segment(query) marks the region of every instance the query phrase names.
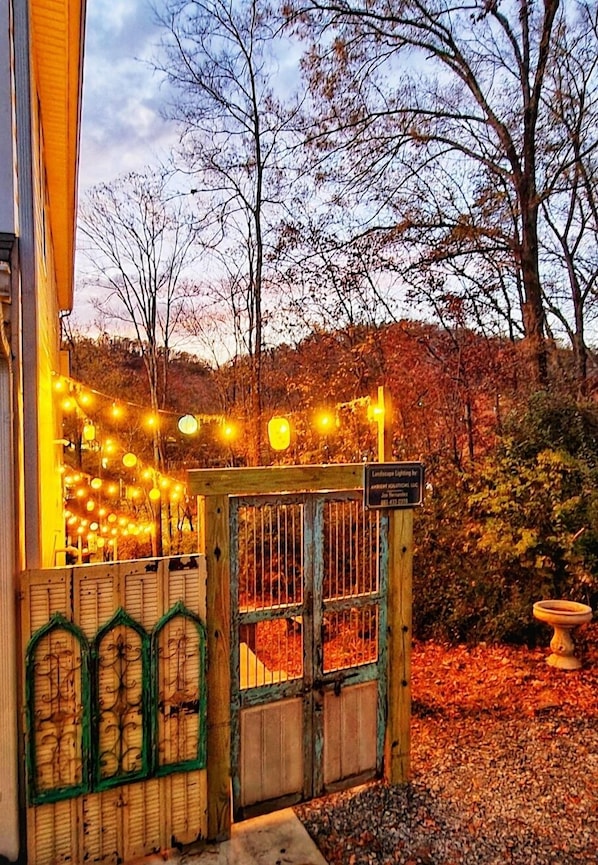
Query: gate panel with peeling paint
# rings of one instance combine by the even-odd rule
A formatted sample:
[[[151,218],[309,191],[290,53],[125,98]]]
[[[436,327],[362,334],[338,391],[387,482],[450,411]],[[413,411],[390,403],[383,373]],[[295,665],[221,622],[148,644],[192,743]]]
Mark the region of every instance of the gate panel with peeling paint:
[[[22,579],[22,629],[24,640],[24,711],[26,740],[28,861],[33,865],[90,862],[114,865],[180,844],[187,844],[207,835],[205,570],[204,559],[192,558],[184,568],[178,560],[152,560],[29,572]]]
[[[237,818],[302,800],[373,777],[382,771],[385,687],[386,576],[388,563],[387,516],[364,510],[359,492],[233,498],[231,502],[231,580],[233,601],[232,654],[232,761],[234,812]]]

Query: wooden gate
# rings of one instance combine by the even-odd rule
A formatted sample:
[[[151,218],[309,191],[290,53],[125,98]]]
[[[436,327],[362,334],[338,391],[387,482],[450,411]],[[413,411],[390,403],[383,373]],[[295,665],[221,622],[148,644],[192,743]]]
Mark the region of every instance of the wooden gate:
[[[189,490],[200,497],[201,524],[206,533],[200,544],[207,563],[208,675],[208,783],[208,837],[228,838],[231,822],[231,777],[233,781],[233,806],[237,815],[306,797],[380,771],[392,784],[409,779],[412,510],[365,516],[361,510],[364,464],[190,470]],[[363,539],[357,544],[327,532],[334,523],[329,507],[358,507],[348,521],[350,535],[360,525]],[[231,548],[231,514],[233,533],[246,532],[249,544],[257,544],[248,557],[236,540]],[[358,579],[357,550],[361,561],[376,566]],[[349,641],[343,651],[334,651],[344,637]],[[334,584],[335,562],[339,563],[339,582]]]
[[[114,865],[207,836],[205,563],[199,556],[186,560],[148,560],[27,572],[22,578],[22,613],[26,757],[28,862],[34,865],[87,862]]]
[[[385,686],[386,584],[388,555],[386,514],[363,509],[361,492],[329,493],[240,498],[231,500],[232,672],[232,766],[234,813],[237,818],[297,802],[371,778],[382,771],[386,690]]]

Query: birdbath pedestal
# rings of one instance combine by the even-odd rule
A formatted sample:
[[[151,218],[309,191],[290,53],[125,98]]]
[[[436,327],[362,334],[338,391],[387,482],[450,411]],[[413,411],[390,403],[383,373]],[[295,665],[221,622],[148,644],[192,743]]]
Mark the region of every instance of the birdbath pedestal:
[[[554,633],[550,643],[552,653],[546,658],[546,662],[550,665],[562,670],[577,670],[582,666],[581,661],[574,654],[574,644],[570,632],[572,628],[590,621],[593,615],[591,607],[585,604],[566,600],[546,600],[533,603],[533,615],[539,620],[553,627]]]

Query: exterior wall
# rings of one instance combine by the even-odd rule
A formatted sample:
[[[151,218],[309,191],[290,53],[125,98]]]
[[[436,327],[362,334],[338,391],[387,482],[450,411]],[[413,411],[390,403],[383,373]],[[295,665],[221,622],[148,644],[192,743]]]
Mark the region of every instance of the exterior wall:
[[[0,725],[0,861],[15,861],[26,849],[23,810],[25,799],[23,760],[18,732],[20,702],[18,689],[21,666],[18,652],[17,599],[22,569],[54,566],[54,549],[63,546],[62,491],[59,470],[59,420],[52,399],[52,372],[59,369],[60,307],[69,305],[72,294],[72,267],[82,47],[83,0],[0,0],[0,255],[4,292],[9,281],[9,299],[0,297],[0,488],[3,494],[0,503]],[[53,167],[52,197],[47,177],[49,165]],[[42,128],[44,124],[50,143],[46,149]],[[60,286],[55,273],[61,272]]]
[[[61,456],[60,446],[55,443],[61,438],[61,428],[52,393],[52,373],[60,370],[59,315],[53,249],[48,217],[49,207],[45,172],[43,163],[44,143],[39,115],[33,111],[33,183],[35,255],[35,303],[26,303],[28,316],[31,320],[31,328],[24,328],[23,345],[35,342],[24,356],[37,356],[37,383],[35,402],[31,404],[33,426],[32,437],[37,463],[32,484],[38,491],[39,513],[43,518],[26,523],[31,526],[31,535],[27,542],[28,559],[27,566],[53,567],[56,563],[55,550],[64,547],[64,526],[61,476],[58,471]]]
[[[9,5],[9,0],[0,0],[0,232],[15,233],[15,175],[13,74],[11,32],[11,19]]]
[[[3,251],[3,280],[8,283],[8,303],[0,303],[0,487],[2,494],[0,505],[0,728],[3,732],[0,741],[0,856],[12,861],[17,859],[21,847],[19,829],[19,797],[17,713],[17,650],[16,579],[18,542],[17,531],[19,509],[15,492],[17,484],[19,460],[15,365],[12,358],[14,352],[10,336],[19,330],[18,263],[13,240],[17,233],[16,156],[16,131],[15,122],[16,104],[12,9],[10,0],[0,0],[0,232],[7,241]]]

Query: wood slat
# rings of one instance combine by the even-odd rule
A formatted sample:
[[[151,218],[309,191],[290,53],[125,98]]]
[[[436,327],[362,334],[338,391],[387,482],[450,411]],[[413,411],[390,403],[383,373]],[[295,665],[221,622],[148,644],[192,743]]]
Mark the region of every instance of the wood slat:
[[[244,495],[307,491],[315,492],[329,490],[350,490],[362,488],[364,468],[362,463],[355,464],[283,466],[247,468],[209,469],[192,470],[188,471],[188,488],[192,494],[204,496],[223,495]]]

